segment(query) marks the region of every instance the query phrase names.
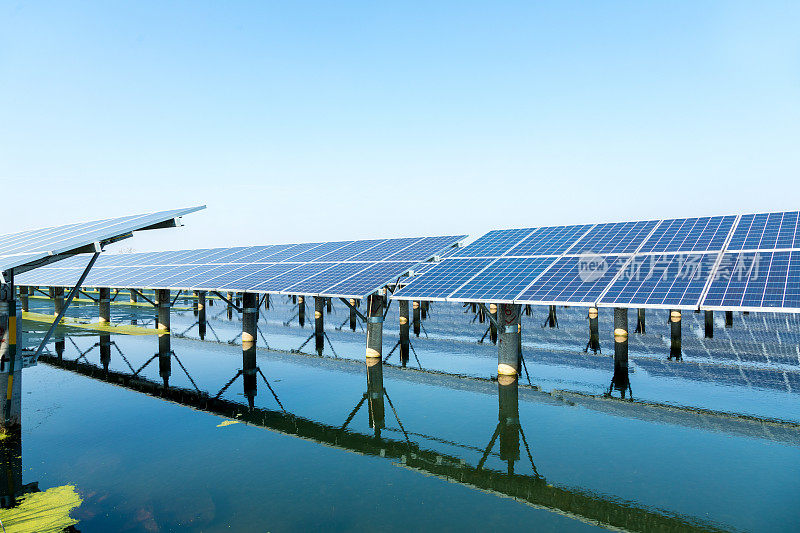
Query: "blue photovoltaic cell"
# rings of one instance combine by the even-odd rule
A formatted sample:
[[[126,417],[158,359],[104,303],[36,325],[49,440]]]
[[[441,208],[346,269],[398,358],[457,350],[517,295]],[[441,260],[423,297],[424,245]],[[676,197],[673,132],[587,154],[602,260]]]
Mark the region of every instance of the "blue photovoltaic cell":
[[[707,217],[680,219],[665,220],[661,222],[651,237],[647,240],[638,253],[659,252],[720,251],[726,241],[736,217],[732,216],[719,216],[717,217]]]
[[[792,248],[800,247],[800,238],[797,234],[799,212],[786,212],[742,215],[727,249],[732,250],[752,250],[759,249]]]
[[[404,273],[416,263],[413,262],[380,262],[339,283],[320,292],[322,295],[361,298],[365,297],[389,283],[393,283]]]
[[[269,262],[279,262],[286,261],[291,257],[317,247],[320,243],[302,243],[300,244],[295,244],[287,246],[286,248],[275,253],[269,256]]]
[[[202,265],[205,269],[195,272],[190,272],[188,268],[186,272],[182,275],[173,277],[170,281],[171,286],[175,288],[185,288],[189,289],[198,287],[197,281],[206,281],[237,268],[237,265]]]
[[[387,261],[414,261],[419,262],[427,260],[449,248],[467,236],[461,235],[459,236],[449,236],[427,237],[383,259]]]
[[[682,307],[697,307],[705,287],[719,254],[714,252],[706,254],[660,254],[635,256],[602,298],[602,303],[609,304],[673,306]]]
[[[495,302],[511,302],[537,277],[550,265],[554,262],[555,258],[500,258],[493,263],[462,287],[451,295],[449,298],[470,301],[485,300]]]
[[[241,257],[245,257],[258,251],[260,247],[258,246],[252,246],[248,247],[242,247],[232,248],[229,253],[218,256],[213,259],[207,259],[208,263],[237,263]]]
[[[316,262],[337,261],[345,261],[352,260],[352,257],[381,243],[385,242],[385,239],[378,239],[374,240],[366,240],[356,241],[337,249],[313,260]]]
[[[198,275],[209,272],[215,266],[209,265],[195,265],[191,266],[185,266],[177,273],[170,276],[165,276],[161,281],[161,288],[175,288],[180,289],[187,288],[185,284],[180,283],[180,281],[191,278]]]
[[[349,260],[356,261],[378,261],[386,259],[406,248],[425,239],[416,237],[414,238],[404,238],[390,239],[385,242],[351,257]]]
[[[787,252],[745,252],[724,254],[719,267],[702,305],[708,307],[722,306],[731,307],[800,308],[800,251]]]
[[[540,228],[526,239],[506,253],[507,256],[526,256],[549,255],[560,255],[566,251],[583,235],[593,226],[590,225],[580,225],[576,226],[562,226],[546,227]]]
[[[521,229],[499,230],[491,231],[470,244],[456,251],[451,257],[497,257],[505,254],[518,243],[535,231],[535,228],[523,228]]]
[[[216,258],[229,254],[232,248],[214,248],[209,250],[206,256],[193,260],[187,263],[204,264],[213,263]]]
[[[371,265],[368,263],[339,263],[323,271],[293,285],[286,287],[283,292],[294,294],[319,294],[324,290],[341,281],[354,275]]]
[[[266,246],[258,246],[256,250],[252,253],[239,257],[236,262],[241,263],[270,263],[277,262],[270,258],[273,255],[287,248],[290,245],[268,245]]]
[[[186,270],[186,266],[159,267],[152,267],[152,274],[148,276],[138,278],[137,281],[136,287],[149,288],[165,288],[163,281]]]
[[[606,259],[609,263],[604,263],[599,266],[594,263],[588,263],[584,258],[576,257],[565,257],[560,259],[527,288],[516,300],[521,303],[537,303],[541,304],[558,303],[594,303],[627,258],[621,256]]]
[[[353,242],[354,241],[339,241],[337,242],[331,242],[321,243],[317,246],[292,256],[287,261],[294,262],[304,262],[313,261],[329,253],[339,249]]]
[[[198,277],[193,280],[194,288],[208,290],[216,290],[265,268],[265,265],[256,264],[244,265],[235,265],[227,265],[227,269],[223,270],[213,271],[207,275]]]
[[[652,220],[651,221],[627,222],[600,224],[594,227],[577,242],[573,247],[568,250],[567,254],[584,254],[591,253],[603,255],[608,254],[630,254],[636,251],[639,246],[648,236],[660,221]]]
[[[286,273],[257,284],[252,287],[252,291],[269,292],[281,292],[285,289],[318,273],[332,267],[335,263],[302,263],[296,268]]]
[[[494,260],[486,258],[466,259],[453,257],[445,260],[418,277],[414,277],[408,285],[392,296],[400,299],[423,299],[446,298]]]
[[[246,292],[256,285],[262,284],[269,280],[286,273],[300,266],[300,263],[276,263],[272,264],[261,264],[262,268],[220,287],[221,290]]]

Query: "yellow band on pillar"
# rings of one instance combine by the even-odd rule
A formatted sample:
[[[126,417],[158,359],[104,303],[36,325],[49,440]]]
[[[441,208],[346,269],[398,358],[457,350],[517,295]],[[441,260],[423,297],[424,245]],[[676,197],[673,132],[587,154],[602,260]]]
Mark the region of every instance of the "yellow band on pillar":
[[[496,313],[497,311],[497,305],[492,303],[491,305],[490,303],[489,309],[490,313]]]
[[[501,363],[502,364],[498,364],[498,375],[513,376],[517,375],[517,370],[513,367],[509,365]]]
[[[419,307],[419,302],[417,301],[413,301],[412,305],[413,309],[418,309]]]
[[[511,385],[517,380],[517,376],[515,375],[499,375],[498,378],[498,382],[499,384],[504,386]]]
[[[16,316],[9,316],[8,319],[9,343],[9,344],[14,345],[16,344],[17,329],[16,324]]]
[[[12,396],[13,386],[13,374],[9,374],[7,385],[7,393],[6,398],[7,400],[11,400]]]
[[[615,328],[614,333],[615,338],[618,337],[622,337],[627,338],[628,336],[628,331],[624,329],[620,328]]]
[[[382,357],[380,352],[376,350],[371,348],[367,348],[366,351],[366,357],[369,358],[378,358]]]
[[[677,322],[681,320],[681,312],[679,311],[672,311],[670,314],[670,320],[673,322]]]
[[[322,317],[322,313],[319,311],[315,311],[314,316],[317,320],[318,319]]]
[[[596,318],[598,315],[598,310],[595,308],[590,308],[588,314],[589,317],[592,318]]]
[[[408,319],[405,317],[401,316],[399,320],[399,323],[402,325],[404,325],[408,323]]]

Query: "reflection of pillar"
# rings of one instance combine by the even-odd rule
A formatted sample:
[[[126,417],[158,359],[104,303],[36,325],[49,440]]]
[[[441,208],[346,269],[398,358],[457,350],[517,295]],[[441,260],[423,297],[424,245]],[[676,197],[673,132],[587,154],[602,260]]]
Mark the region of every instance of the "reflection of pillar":
[[[409,359],[410,352],[409,327],[409,304],[408,300],[399,300],[399,340],[400,358],[402,366],[406,366]]]
[[[64,308],[64,287],[53,287],[52,289],[54,305],[54,315],[58,315]]]
[[[612,388],[620,391],[623,398],[630,386],[628,364],[628,310],[625,308],[614,308],[614,337],[615,343],[614,366],[614,371],[612,379]]]
[[[357,323],[356,321],[357,317],[355,306],[356,306],[356,300],[351,298],[349,301],[350,305],[349,310],[349,324],[351,331],[355,331]]]
[[[713,338],[714,333],[713,332],[714,328],[713,315],[713,311],[707,310],[705,312],[705,338]]]
[[[645,312],[645,308],[639,308],[637,311],[637,324],[635,329],[635,333],[644,334],[646,333]]]
[[[490,314],[494,319],[495,321],[490,320],[490,339],[493,344],[497,344],[497,326],[494,324],[497,319],[497,305],[491,302],[489,309]]]
[[[0,442],[0,507],[7,509],[15,506],[17,497],[21,496],[25,491],[22,484],[22,460],[21,429],[18,425],[7,430],[4,437]]]
[[[675,358],[679,360],[682,358],[681,339],[682,335],[681,326],[681,311],[677,310],[670,311],[671,335],[670,358]]]
[[[110,288],[99,288],[98,291],[99,313],[99,322],[102,324],[106,324],[110,323]]]
[[[55,338],[55,349],[57,356],[60,360],[63,359],[63,355],[65,350],[65,339],[62,332],[61,334],[57,330],[54,334]]]
[[[298,315],[299,325],[304,328],[305,322],[305,301],[303,296],[297,296],[298,310]]]
[[[589,340],[586,351],[590,349],[596,354],[600,350],[600,346],[598,309],[593,307],[589,309],[588,313],[589,327]]]
[[[233,299],[233,292],[227,292],[227,318],[232,321],[233,313],[233,309],[232,305]]]
[[[520,430],[518,395],[518,375],[500,375],[498,379],[498,389],[499,409],[498,418],[500,426],[499,437],[499,445],[500,459],[508,463],[509,474],[513,472],[514,462],[520,459]]]
[[[412,308],[413,330],[415,336],[419,337],[421,329],[421,317],[420,302],[416,300],[412,302]]]
[[[243,374],[244,395],[248,398],[248,403],[252,409],[255,397],[257,392],[256,359],[256,354],[258,310],[258,295],[254,293],[243,293],[242,300],[243,307],[242,320]]]
[[[21,422],[21,389],[22,361],[20,356],[17,352],[17,316],[15,294],[12,272],[4,272],[5,282],[0,287],[0,391],[3,391],[3,409],[0,418],[0,427],[7,429],[19,426]]]
[[[731,311],[725,311],[725,327],[730,329],[733,325],[733,312]]]
[[[315,347],[318,355],[322,356],[324,349],[324,315],[323,313],[325,305],[325,298],[316,296],[314,297],[315,309],[314,313],[315,329],[314,335],[315,337]]]
[[[549,328],[554,328],[557,326],[557,322],[556,305],[550,305],[548,311],[548,316],[546,324]]]
[[[500,304],[499,313],[495,313],[498,317],[499,332],[498,353],[498,376],[517,376],[520,368],[521,330],[520,318],[521,306],[517,304]]]
[[[111,344],[110,335],[100,335],[99,338],[100,360],[102,364],[105,371],[108,372],[110,362],[111,358]]]
[[[369,418],[369,426],[374,429],[375,436],[379,438],[381,429],[385,428],[385,411],[383,387],[382,360],[380,357],[368,357],[366,361],[367,373],[367,394]]]
[[[199,336],[201,340],[204,340],[206,333],[206,291],[196,291],[197,299],[197,305],[198,327]]]

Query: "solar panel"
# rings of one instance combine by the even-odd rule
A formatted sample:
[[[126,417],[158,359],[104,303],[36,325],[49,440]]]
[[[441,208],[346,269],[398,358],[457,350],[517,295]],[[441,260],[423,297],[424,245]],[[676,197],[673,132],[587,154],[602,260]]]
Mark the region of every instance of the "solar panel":
[[[21,232],[0,236],[0,271],[14,269],[17,274],[35,267],[38,262],[49,262],[55,259],[62,259],[61,254],[74,253],[86,246],[95,243],[106,244],[127,236],[134,231],[159,227],[186,214],[202,209],[204,206],[115,218]]]
[[[452,257],[497,257],[503,255],[510,249],[534,232],[535,228],[526,228],[522,229],[500,230],[491,231],[467,246],[452,254]]]
[[[707,217],[665,220],[661,222],[651,237],[647,240],[639,251],[641,253],[655,252],[659,253],[670,252],[715,251],[722,250],[724,244],[736,219],[736,216],[719,216],[715,217]]]
[[[416,243],[423,241],[423,238],[399,238],[397,239],[389,239],[378,245],[353,256],[349,260],[356,261],[377,261],[387,259]]]
[[[397,261],[406,262],[410,261],[421,262],[429,259],[445,250],[450,248],[455,243],[462,241],[467,235],[458,235],[454,236],[448,236],[426,237],[406,247],[401,249],[395,253],[384,258],[385,261]]]
[[[373,264],[368,263],[339,263],[323,271],[297,283],[284,287],[281,292],[285,291],[294,294],[316,295],[321,293],[326,289],[339,282],[347,279]]]
[[[554,258],[543,257],[545,258],[501,258],[497,260],[448,297],[460,301],[485,301],[498,303],[511,302],[535,279],[549,266],[554,262]]]
[[[580,225],[576,226],[557,226],[540,228],[523,241],[506,253],[505,255],[514,256],[560,255],[570,248],[574,243],[591,229],[592,225]]]
[[[384,262],[376,263],[355,275],[339,283],[328,288],[321,292],[321,296],[330,296],[359,299],[374,292],[387,284],[394,282],[417,263],[410,261],[408,262]]]
[[[453,257],[439,263],[435,267],[431,268],[418,278],[414,277],[410,283],[392,296],[393,298],[410,300],[414,299],[437,300],[444,300],[474,276],[494,261],[494,259],[486,258],[461,258]]]
[[[297,267],[285,273],[260,283],[253,286],[251,290],[260,292],[281,293],[285,291],[290,287],[294,285],[334,266],[336,263],[319,263],[309,262],[300,264]],[[303,293],[293,293],[297,295]],[[291,291],[287,294],[293,294]]]
[[[571,254],[630,254],[636,251],[660,221],[652,220],[650,221],[600,224],[594,227],[579,240],[567,253]]]
[[[800,309],[800,251],[778,251],[774,252],[745,252],[724,254],[716,274],[702,303],[703,308],[734,308],[749,309],[768,308],[790,310]]]
[[[600,304],[623,306],[670,308],[697,308],[704,289],[716,262],[719,253],[707,253],[705,254],[667,254],[641,255],[633,257],[600,300]]]
[[[611,257],[605,265],[599,267],[593,263],[594,258],[578,257],[561,257],[522,293],[516,298],[517,303],[536,304],[594,304],[607,285],[614,277],[621,266],[625,264],[627,258],[623,256]]]
[[[769,213],[742,215],[727,249],[731,251],[765,249],[800,248],[800,236],[798,236],[798,219],[799,211],[780,213]]]

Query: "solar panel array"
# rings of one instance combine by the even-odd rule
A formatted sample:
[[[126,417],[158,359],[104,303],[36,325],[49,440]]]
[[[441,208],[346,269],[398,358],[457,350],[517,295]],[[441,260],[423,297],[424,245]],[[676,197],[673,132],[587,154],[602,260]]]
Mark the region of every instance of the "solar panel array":
[[[411,279],[392,298],[401,299],[510,303],[698,309],[778,310],[800,312],[800,213],[786,212],[583,225],[530,228],[492,231]]]
[[[184,215],[204,208],[204,206],[195,207],[113,218],[14,233],[0,236],[0,272],[12,269],[17,273],[25,271],[34,264],[44,260],[56,258],[62,254],[69,254],[94,243],[104,244],[129,235],[132,231],[143,230],[176,219]]]
[[[415,266],[452,247],[466,237],[450,236],[308,243],[141,253],[101,255],[86,279],[84,286],[105,287],[246,292],[354,298],[362,298],[391,283]],[[88,262],[88,256],[82,255],[23,274],[17,278],[17,285],[73,286]]]

